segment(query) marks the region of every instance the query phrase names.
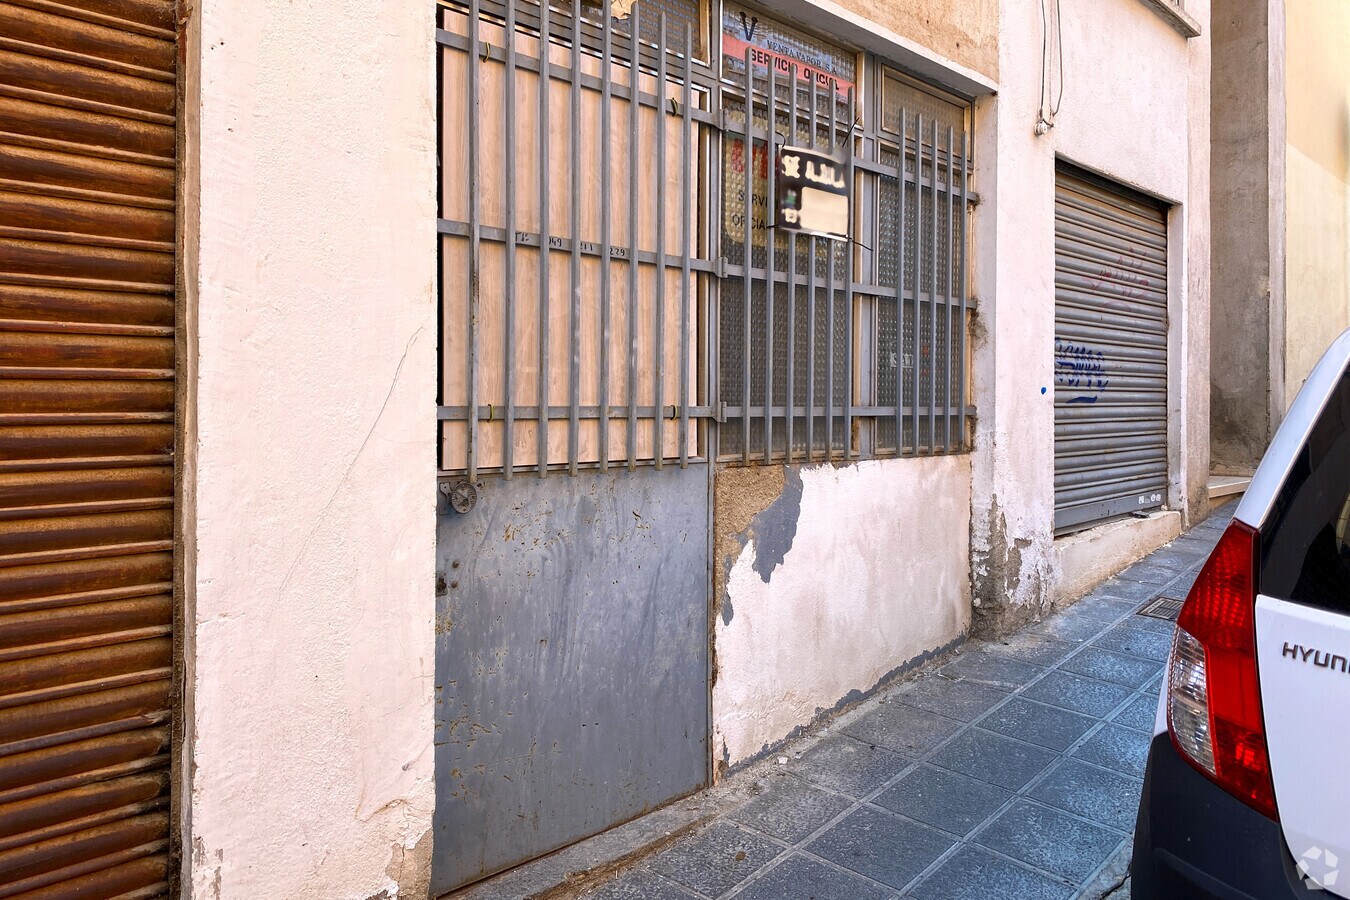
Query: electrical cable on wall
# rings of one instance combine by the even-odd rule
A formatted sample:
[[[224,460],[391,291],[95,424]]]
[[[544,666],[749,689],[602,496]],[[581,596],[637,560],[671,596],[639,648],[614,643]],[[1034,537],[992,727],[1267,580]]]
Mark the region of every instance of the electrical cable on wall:
[[[1063,53],[1060,0],[1041,0],[1042,42],[1041,82],[1038,113],[1035,131],[1037,135],[1044,135],[1053,127],[1062,102],[1064,90]],[[1050,39],[1050,29],[1053,24],[1054,39],[1053,46]],[[1053,16],[1049,6],[1053,2]]]

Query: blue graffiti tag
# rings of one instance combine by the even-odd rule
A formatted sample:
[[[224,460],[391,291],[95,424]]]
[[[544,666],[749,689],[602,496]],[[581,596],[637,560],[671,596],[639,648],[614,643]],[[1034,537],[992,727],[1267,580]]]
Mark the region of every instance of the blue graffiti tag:
[[[1077,345],[1057,338],[1055,342],[1055,382],[1057,386],[1084,391],[1066,401],[1070,403],[1096,403],[1100,393],[1110,382],[1104,375],[1104,354],[1082,345]]]

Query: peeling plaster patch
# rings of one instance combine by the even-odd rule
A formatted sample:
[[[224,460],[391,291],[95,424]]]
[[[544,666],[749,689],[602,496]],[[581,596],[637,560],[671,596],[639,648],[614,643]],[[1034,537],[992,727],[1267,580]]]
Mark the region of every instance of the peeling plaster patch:
[[[428,828],[412,847],[407,847],[399,842],[394,842],[390,861],[385,872],[398,886],[390,899],[397,898],[404,900],[422,900],[430,895],[430,886],[433,833]]]
[[[765,583],[769,583],[773,570],[783,562],[795,539],[800,512],[803,488],[801,473],[796,467],[785,471],[783,489],[779,497],[755,517],[751,526],[754,542],[755,555],[752,567]]]
[[[1043,561],[1025,553],[1034,546],[1031,538],[1009,537],[1006,517],[998,500],[995,496],[990,502],[987,514],[989,530],[987,542],[976,548],[977,535],[972,534],[971,574],[973,594],[973,633],[980,637],[997,638],[1047,614],[1054,604],[1047,588],[1048,580]]]
[[[223,850],[215,850],[213,864],[209,862],[211,855],[207,849],[204,840],[200,837],[194,837],[193,842],[193,867],[200,873],[211,871],[212,877],[208,887],[211,892],[210,896],[216,900],[220,900],[222,893]],[[194,880],[200,882],[200,876]]]
[[[730,467],[715,473],[714,489],[715,570],[717,574],[716,613],[721,616],[724,624],[730,624],[733,611],[725,590],[728,573],[750,539],[751,527],[758,515],[773,505],[783,495],[786,479],[784,466],[754,466],[750,467]],[[801,505],[799,488],[797,505]]]

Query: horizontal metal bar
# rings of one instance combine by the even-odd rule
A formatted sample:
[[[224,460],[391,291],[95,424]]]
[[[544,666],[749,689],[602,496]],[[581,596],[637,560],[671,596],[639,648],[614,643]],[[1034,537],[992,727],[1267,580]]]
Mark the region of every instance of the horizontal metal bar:
[[[737,122],[732,115],[733,110],[723,107],[720,127],[725,137],[739,138],[743,140],[747,134],[747,124],[743,121]],[[785,137],[775,129],[771,129],[767,123],[762,124],[752,120],[749,124],[748,132],[754,140],[765,142],[772,140],[775,145],[784,145]],[[736,110],[736,115],[743,115],[743,111]]]
[[[438,482],[455,482],[467,478],[464,469],[456,470],[438,469],[436,476]],[[578,461],[577,466],[578,471],[603,471],[600,461]],[[570,474],[570,467],[567,462],[551,463],[545,468],[549,473]],[[477,474],[502,474],[504,469],[500,466],[480,466]],[[513,470],[516,474],[525,473],[537,473],[539,466],[532,464],[527,466],[515,466]],[[636,468],[656,468],[655,458],[639,459],[635,463]],[[690,455],[687,461],[690,465],[707,463],[706,457]],[[666,456],[661,459],[666,464],[678,461],[678,457]]]
[[[854,167],[867,173],[892,178],[898,178],[901,174],[900,167],[866,159],[860,155],[854,158]],[[945,180],[937,180],[938,194],[960,193],[959,185],[954,185]],[[966,191],[967,205],[978,205],[979,200],[978,192]],[[915,174],[907,171],[903,173],[906,184],[916,184]],[[932,182],[925,182],[926,187]]]
[[[437,43],[444,47],[468,53],[469,45],[467,37],[437,28]],[[720,130],[724,120],[719,111],[696,108],[691,111],[691,118],[708,128]],[[476,52],[480,59],[504,64],[506,59],[505,48],[483,41]],[[539,72],[539,58],[517,52],[515,56],[517,70]],[[549,63],[549,74],[551,79],[567,83],[572,81],[572,71],[564,65]],[[660,110],[663,105],[655,94],[639,91],[638,105]],[[612,81],[610,89],[611,96],[626,100],[631,99],[631,89],[622,82]],[[599,93],[603,90],[600,76],[581,74],[581,86]],[[679,111],[667,109],[674,114]]]
[[[741,417],[743,406],[690,406],[684,409],[676,404],[661,407],[661,419],[677,419],[686,413],[691,418],[711,418],[724,421]],[[795,417],[840,415],[838,407],[816,406],[813,411],[805,406],[788,407],[776,404],[768,409],[770,415]],[[463,405],[437,407],[437,418],[441,421],[464,421],[468,419],[468,407]],[[893,416],[897,409],[892,406],[855,406],[850,408],[855,417]],[[489,404],[479,407],[479,422],[506,421],[505,407]],[[538,420],[538,406],[515,406],[515,421]],[[571,406],[548,406],[547,419],[568,419],[571,414]],[[600,408],[596,406],[579,406],[577,418],[591,420],[600,418]],[[627,419],[629,406],[610,406],[610,419]],[[655,419],[656,407],[639,405],[637,412],[639,419]],[[751,405],[749,409],[751,417],[763,416],[766,408],[761,405]],[[942,416],[958,414],[956,410],[938,406],[935,411]],[[964,415],[973,417],[977,412],[976,407],[968,406]],[[913,414],[913,408],[907,405],[900,408],[903,414]],[[925,416],[930,408],[923,406],[917,411]]]
[[[457,220],[437,219],[438,234],[457,237],[468,237],[470,232],[468,224]],[[497,227],[479,226],[481,240],[507,244],[507,230]],[[516,231],[514,244],[519,247],[540,247],[542,237],[536,232]],[[689,264],[691,270],[715,275],[719,272],[717,260],[691,258]],[[550,234],[548,241],[550,250],[562,252],[572,252],[572,238]],[[581,241],[580,251],[583,256],[603,256],[603,244],[597,242]],[[629,260],[631,253],[630,248],[621,246],[610,246],[610,258],[616,260]],[[683,270],[684,260],[682,256],[666,254],[664,258],[664,267]],[[640,264],[657,265],[659,259],[654,251],[640,251],[637,258]]]
[[[593,11],[594,19],[583,13],[581,18],[582,48],[594,54],[599,54],[603,46],[605,28],[602,23],[603,9],[598,5]],[[557,10],[550,18],[550,31],[554,41],[563,44],[570,44],[572,35],[571,15]],[[537,3],[518,6],[515,15],[517,26],[538,34],[540,24]],[[717,79],[707,59],[694,56],[692,60],[696,83],[711,87]],[[497,0],[482,0],[479,13],[484,17],[504,24],[506,4]],[[644,68],[656,69],[656,46],[651,40],[639,38],[639,45]],[[437,6],[465,15],[468,9],[468,3],[451,0],[438,0]],[[622,45],[629,45],[631,35],[611,30],[611,37],[617,37]],[[668,47],[666,51],[683,60],[679,46]]]
[[[853,293],[868,296],[883,297],[894,301],[895,287],[859,282],[853,282],[852,287]],[[719,273],[715,268],[713,272],[729,278],[743,276],[744,270],[742,266],[723,262]],[[776,284],[786,284],[789,280],[789,273],[777,269],[773,274]],[[752,278],[759,281],[765,281],[766,271],[759,267],[751,267]],[[842,279],[834,279],[833,290],[841,292],[845,290],[846,284]],[[825,278],[817,276],[816,283],[818,289],[825,290],[829,287]],[[967,310],[978,310],[978,303],[972,298],[967,301]],[[930,302],[931,298],[927,291],[920,293],[919,297],[922,302]],[[907,301],[911,301],[915,298],[912,290],[906,290],[903,297]],[[939,307],[945,305],[945,297],[939,294],[938,301]]]
[[[660,406],[660,417],[664,419],[678,419],[685,413],[692,418],[711,418],[716,414],[712,406],[690,406],[683,409],[677,404]],[[464,405],[437,407],[437,420],[442,421],[466,421],[469,417],[469,407]],[[478,420],[488,422],[506,420],[506,407],[487,404],[478,407]],[[546,408],[546,419],[567,419],[571,417],[573,408],[569,405],[551,405]],[[514,407],[516,421],[525,420],[538,420],[540,407],[519,405]],[[592,420],[602,418],[599,406],[578,406],[577,411],[578,418]],[[610,405],[609,419],[628,419],[630,407],[626,404],[621,406]],[[635,407],[639,419],[653,419],[657,417],[657,407],[648,405]]]
[[[842,406],[815,406],[813,411],[806,406],[794,406],[790,409],[781,405],[776,405],[769,408],[769,414],[776,416],[812,417],[842,416]],[[896,410],[894,406],[855,406],[849,407],[853,417],[894,417]],[[741,418],[743,406],[727,406],[721,407],[719,421]],[[748,407],[751,418],[765,415],[765,407],[753,405]],[[948,412],[946,407],[938,406],[936,410],[937,415],[959,414],[954,408]],[[911,414],[915,411],[910,405],[900,407],[903,414]],[[965,415],[970,416],[976,415],[976,408],[968,405]],[[929,406],[919,406],[919,413],[926,416],[929,412]]]

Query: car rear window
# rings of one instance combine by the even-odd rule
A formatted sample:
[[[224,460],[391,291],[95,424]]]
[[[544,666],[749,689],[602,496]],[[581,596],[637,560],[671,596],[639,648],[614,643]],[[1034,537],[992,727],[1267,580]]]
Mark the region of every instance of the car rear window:
[[[1259,589],[1263,594],[1350,614],[1350,374],[1343,373],[1294,462],[1262,531],[1262,559]]]

